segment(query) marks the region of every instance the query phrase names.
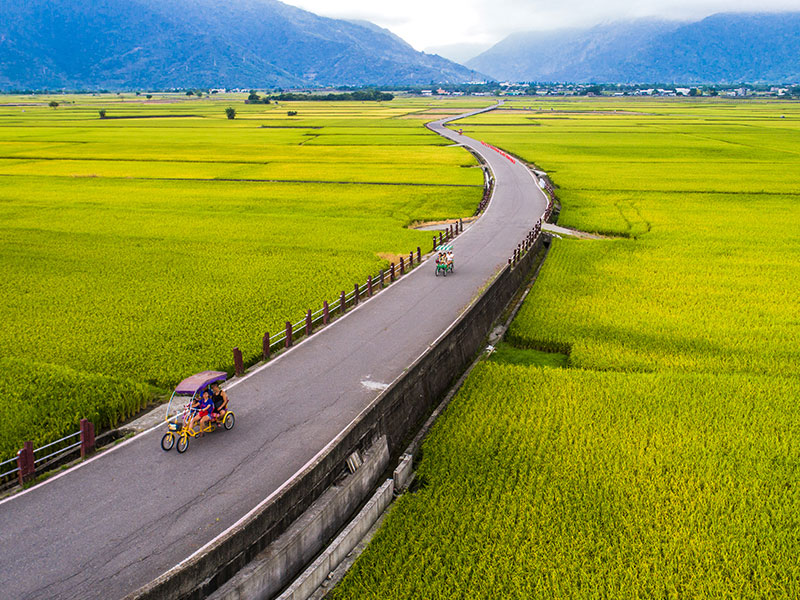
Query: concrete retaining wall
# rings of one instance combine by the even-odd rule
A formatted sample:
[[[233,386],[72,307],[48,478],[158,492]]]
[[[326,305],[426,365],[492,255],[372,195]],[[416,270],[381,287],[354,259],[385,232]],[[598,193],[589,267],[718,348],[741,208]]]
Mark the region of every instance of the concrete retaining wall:
[[[283,593],[276,600],[307,600],[327,579],[329,574],[340,564],[362,539],[393,500],[394,481],[389,479],[382,485],[355,518],[301,576]]]
[[[330,539],[370,493],[389,463],[389,455],[385,437],[381,437],[367,452],[360,467],[350,476],[328,489],[289,529],[230,580],[210,596],[208,600],[270,599],[286,585],[285,572],[295,573],[300,571],[318,554],[321,541]],[[312,593],[330,572],[318,569],[313,575],[298,583],[300,590],[310,586]]]
[[[444,395],[481,349],[491,328],[538,260],[543,240],[541,236],[514,268],[505,267],[483,293],[431,348],[414,363],[403,376],[377,397],[346,430],[341,433],[314,462],[269,501],[214,543],[204,553],[182,563],[127,598],[131,600],[152,600],[166,598],[185,600],[198,600],[208,596],[242,569],[290,527],[344,472],[347,457],[356,450],[363,453],[381,437],[385,435],[389,453],[396,457]],[[282,586],[288,585],[300,570],[291,570],[288,565],[282,576]],[[319,539],[319,550],[328,539]],[[346,523],[347,515],[339,525]]]

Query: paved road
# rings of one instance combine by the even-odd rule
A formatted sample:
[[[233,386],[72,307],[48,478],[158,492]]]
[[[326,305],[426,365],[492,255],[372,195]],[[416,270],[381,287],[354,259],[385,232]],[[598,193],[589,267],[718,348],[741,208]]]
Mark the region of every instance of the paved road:
[[[496,175],[495,195],[485,214],[455,241],[456,273],[445,278],[434,277],[432,262],[423,265],[380,294],[228,390],[238,420],[233,432],[219,432],[191,444],[187,454],[165,453],[158,446],[161,431],[140,435],[45,483],[0,503],[0,597],[19,599],[120,598],[156,578],[215,538],[291,477],[345,427],[379,392],[362,382],[391,383],[446,330],[505,261],[544,210],[546,201],[527,170],[476,141],[448,130],[439,121],[432,129],[483,154]]]

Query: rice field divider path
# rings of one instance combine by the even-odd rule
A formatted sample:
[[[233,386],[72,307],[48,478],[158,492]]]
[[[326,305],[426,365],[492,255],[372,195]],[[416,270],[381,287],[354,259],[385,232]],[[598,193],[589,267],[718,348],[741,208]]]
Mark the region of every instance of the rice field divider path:
[[[430,129],[484,157],[495,177],[494,195],[483,215],[453,242],[456,260],[455,274],[436,278],[432,261],[425,262],[387,289],[252,373],[232,381],[227,390],[237,418],[235,428],[192,441],[185,455],[160,450],[161,427],[154,428],[0,502],[0,598],[51,599],[123,598],[197,553],[299,473],[384,389],[395,380],[445,332],[507,261],[516,246],[543,213],[547,202],[529,169],[498,151],[444,127],[458,115],[429,124]]]

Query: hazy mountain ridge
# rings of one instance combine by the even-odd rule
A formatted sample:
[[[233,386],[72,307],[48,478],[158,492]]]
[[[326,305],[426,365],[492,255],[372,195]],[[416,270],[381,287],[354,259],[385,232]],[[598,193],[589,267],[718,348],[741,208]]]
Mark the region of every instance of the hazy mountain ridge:
[[[490,49],[466,63],[470,67],[497,78],[516,81],[549,81],[629,83],[648,82],[681,83],[800,82],[800,13],[765,14],[721,13],[693,23],[650,20],[613,23],[580,30],[576,29],[542,33],[515,34],[503,40]]]
[[[277,86],[427,84],[433,82],[458,82],[479,78],[479,74],[438,56],[420,53],[394,34],[373,24],[324,18],[274,0],[239,0],[233,4],[207,0],[28,0],[19,3],[3,2],[0,8],[0,89],[82,88],[97,89],[196,87],[254,87]]]

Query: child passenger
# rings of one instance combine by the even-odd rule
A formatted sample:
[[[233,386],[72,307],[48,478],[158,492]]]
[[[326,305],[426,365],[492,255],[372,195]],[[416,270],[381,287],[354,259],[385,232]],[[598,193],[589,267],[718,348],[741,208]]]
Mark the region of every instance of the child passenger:
[[[214,409],[214,405],[209,390],[205,389],[200,398],[195,399],[191,406],[196,412],[190,424],[190,428],[194,431],[195,425],[199,425],[199,433],[202,434],[202,431],[209,420],[210,416]]]

